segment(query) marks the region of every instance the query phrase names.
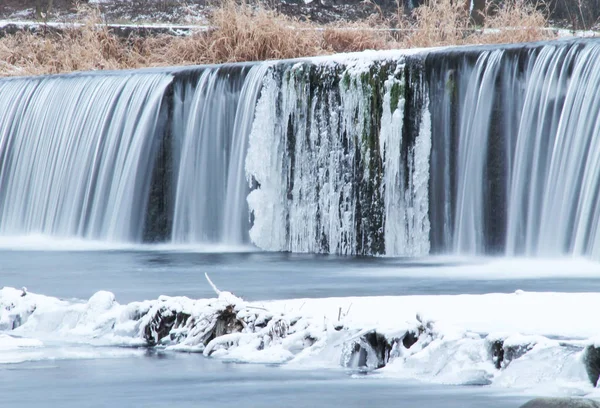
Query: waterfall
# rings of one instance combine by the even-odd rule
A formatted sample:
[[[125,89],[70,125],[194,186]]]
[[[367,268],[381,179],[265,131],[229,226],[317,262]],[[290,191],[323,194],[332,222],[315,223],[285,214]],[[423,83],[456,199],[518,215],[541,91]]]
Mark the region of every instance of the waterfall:
[[[600,255],[600,232],[598,228],[600,209],[598,198],[600,179],[600,73],[595,68],[600,61],[600,45],[594,44],[580,49],[576,47],[560,47],[542,51],[533,65],[524,96],[522,115],[517,135],[513,172],[513,177],[509,180],[507,250],[509,254],[522,252],[529,255],[576,254]]]
[[[79,237],[99,240],[130,241],[139,239],[143,228],[143,212],[138,210],[145,207],[154,143],[163,94],[173,78],[163,74],[123,74],[119,75],[79,75],[6,80],[0,81],[0,193],[0,235],[43,234],[64,237]]]
[[[600,181],[600,118],[600,75],[594,68],[600,61],[600,44],[596,41],[563,42],[493,50],[467,50],[462,57],[441,62],[442,54],[429,57],[432,80],[446,83],[433,88],[431,97],[446,105],[432,108],[448,123],[433,125],[432,184],[434,202],[431,209],[434,224],[443,230],[433,234],[438,250],[472,254],[503,253],[510,255],[544,256],[573,255],[600,256],[598,189]]]
[[[503,50],[484,52],[480,55],[472,72],[467,74],[470,78],[469,82],[465,91],[462,109],[459,119],[458,172],[459,183],[457,187],[455,232],[454,239],[455,252],[463,252],[481,253],[484,249],[485,238],[483,225],[484,191],[488,177],[485,164],[485,155],[481,153],[486,151],[489,137],[490,121],[494,100],[495,83],[503,52]]]
[[[172,238],[175,243],[213,242],[233,244],[246,243],[249,226],[247,205],[245,198],[249,192],[245,181],[244,164],[248,135],[254,115],[254,108],[267,66],[263,64],[253,67],[245,66],[238,68],[228,66],[205,69],[195,84],[187,84],[176,87],[175,109],[182,112],[176,125],[183,128],[175,132],[180,137],[177,141],[179,153]]]
[[[520,45],[453,48],[414,52],[395,51],[288,61],[7,79],[0,80],[0,236],[39,235],[120,242],[145,242],[253,244],[264,250],[365,255],[420,256],[435,253],[476,255],[541,256],[578,255],[600,258],[600,72],[594,68],[600,63],[600,43],[596,40],[572,40]]]
[[[39,234],[52,237],[77,238],[116,242],[166,241],[188,244],[212,242],[242,244],[248,242],[249,216],[245,198],[249,190],[245,179],[244,166],[248,135],[254,115],[254,108],[268,64],[240,65],[68,75],[0,80],[0,236]]]

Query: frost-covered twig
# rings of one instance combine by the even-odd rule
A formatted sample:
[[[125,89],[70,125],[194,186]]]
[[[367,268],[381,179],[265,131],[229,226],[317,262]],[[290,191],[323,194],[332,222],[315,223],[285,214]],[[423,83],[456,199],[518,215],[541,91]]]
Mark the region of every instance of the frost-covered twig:
[[[218,297],[221,293],[221,292],[211,280],[208,275],[209,274],[205,273],[205,277],[212,288],[217,295]]]

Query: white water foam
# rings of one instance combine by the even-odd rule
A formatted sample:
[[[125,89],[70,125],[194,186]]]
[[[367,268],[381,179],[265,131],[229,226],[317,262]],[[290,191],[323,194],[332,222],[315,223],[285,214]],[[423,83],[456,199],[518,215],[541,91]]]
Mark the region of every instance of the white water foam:
[[[246,245],[240,244],[236,245],[215,243],[190,243],[186,244],[168,243],[156,243],[152,244],[132,243],[123,243],[71,238],[59,238],[46,235],[33,234],[21,236],[4,236],[0,237],[0,249],[4,250],[19,251],[62,251],[66,252],[93,251],[154,251],[177,252],[202,253],[238,253],[254,252],[258,249],[251,245]]]

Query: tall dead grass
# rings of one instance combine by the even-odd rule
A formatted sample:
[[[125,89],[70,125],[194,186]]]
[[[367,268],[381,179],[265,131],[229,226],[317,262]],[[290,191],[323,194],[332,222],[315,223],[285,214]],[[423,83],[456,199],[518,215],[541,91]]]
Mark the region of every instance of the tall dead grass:
[[[226,1],[211,14],[211,26],[215,28],[206,33],[199,34],[190,39],[175,39],[169,54],[181,64],[190,61],[204,63],[233,62],[259,60],[292,58],[298,56],[321,53],[321,36],[308,24],[266,8],[254,8],[246,4],[237,4],[232,1]]]
[[[366,21],[322,26],[278,13],[266,8],[227,0],[212,13],[210,30],[183,37],[163,35],[144,37],[119,38],[101,23],[101,16],[95,12],[86,14],[84,26],[68,28],[59,33],[45,34],[20,33],[0,38],[0,76],[49,74],[82,70],[121,69],[157,66],[217,63],[291,58],[370,49],[407,48],[460,44],[521,42],[545,39],[553,35],[546,29],[547,23],[543,13],[521,0],[508,0],[500,6],[487,5],[482,27],[473,27],[467,8],[455,0],[431,0],[414,11],[412,15],[386,19],[380,18]]]
[[[414,22],[408,25],[406,29],[408,33],[404,38],[404,42],[410,47],[421,47],[440,46],[458,44],[464,44],[466,39],[472,34],[469,31],[469,13],[462,2],[454,0],[430,0],[423,5],[415,9],[413,14]]]
[[[37,33],[21,32],[0,39],[0,75],[4,76],[49,74],[85,70],[91,70],[133,68],[143,66],[145,61],[137,50],[136,43],[143,42],[142,38],[133,38],[124,40],[111,33],[105,25],[99,24],[101,20],[96,13],[86,15],[83,26],[69,27],[60,32]]]
[[[407,32],[401,41],[406,47],[426,47],[452,45],[512,43],[543,40],[550,39],[556,36],[549,28],[544,6],[542,4],[535,6],[523,0],[508,0],[500,2],[494,2],[488,1],[484,10],[476,12],[481,14],[478,19],[483,21],[482,26],[476,26],[472,23],[473,19],[465,3],[454,0],[430,0],[414,11],[412,22],[409,23]]]
[[[548,19],[540,9],[548,9],[543,3],[535,5],[528,3],[524,0],[513,0],[497,5],[488,2],[487,8],[489,11],[486,20],[486,27],[487,29],[486,38],[490,43],[508,42],[513,43],[534,41],[551,38],[554,35],[548,31]]]

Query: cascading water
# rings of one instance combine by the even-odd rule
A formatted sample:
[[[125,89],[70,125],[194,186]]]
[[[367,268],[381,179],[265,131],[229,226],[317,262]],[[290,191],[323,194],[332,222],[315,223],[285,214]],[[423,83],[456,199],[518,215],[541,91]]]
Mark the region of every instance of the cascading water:
[[[51,77],[0,80],[0,226],[0,236],[39,234],[56,237],[79,238],[117,242],[163,241],[171,238],[176,243],[215,242],[233,244],[246,243],[249,221],[245,198],[248,188],[243,170],[247,141],[256,102],[268,64],[260,64],[153,71],[98,74],[79,74]]]
[[[248,211],[245,198],[249,192],[245,181],[244,164],[248,136],[254,115],[254,107],[262,84],[262,80],[268,65],[262,64],[251,67],[241,67],[241,71],[232,67],[205,68],[196,84],[185,84],[175,88],[175,110],[182,112],[175,124],[178,128],[183,124],[183,128],[173,133],[180,135],[175,142],[179,147],[177,177],[172,239],[174,243],[213,242],[232,244],[246,243],[249,228]],[[183,85],[189,89],[183,90]]]
[[[125,74],[101,76],[81,75],[0,81],[0,197],[0,235],[19,235],[35,233],[66,237],[80,237],[99,240],[128,241],[139,239],[143,226],[143,213],[139,208],[145,208],[152,158],[153,143],[163,95],[173,78],[162,74]]]
[[[255,220],[250,236],[259,247],[272,250],[360,254],[418,255],[434,252],[465,254],[505,253],[509,255],[552,256],[563,254],[600,256],[598,149],[600,75],[592,68],[598,61],[597,41],[565,41],[547,44],[435,51],[424,56],[424,69],[413,63],[410,70],[396,69],[407,61],[420,60],[397,55],[388,60],[361,61],[356,69],[352,59],[338,63],[279,65],[268,78],[259,104],[247,162],[248,174],[258,187],[248,197]],[[410,72],[422,72],[422,83],[406,80]],[[429,89],[429,98],[418,97],[421,88]]]
[[[266,250],[351,254],[418,256],[433,252],[468,254],[549,255],[568,254],[600,256],[600,141],[600,73],[593,68],[600,62],[600,44],[592,39],[529,45],[448,49],[412,54],[397,52],[328,59],[89,74],[0,80],[0,236],[39,234],[110,241],[170,241],[178,244],[201,243],[253,243]]]
[[[450,157],[442,163],[432,160],[432,186],[438,197],[445,197],[444,203],[436,202],[433,207],[451,202],[452,210],[443,212],[437,207],[432,213],[447,232],[438,234],[437,246],[442,250],[452,248],[458,253],[475,253],[504,252],[509,255],[550,256],[566,254],[600,256],[598,223],[600,214],[597,200],[600,175],[599,159],[600,115],[600,74],[593,68],[600,60],[600,45],[596,42],[562,42],[535,47],[511,47],[502,50],[478,52],[476,62],[471,58],[464,58],[449,64],[436,61],[439,56],[432,56],[430,63],[435,66],[430,77],[440,82],[448,71],[454,72],[453,78],[446,78],[445,86],[434,89],[432,97],[449,105],[437,108],[451,124],[434,125],[434,157]],[[444,178],[442,174],[453,174],[454,180]]]
[[[480,55],[474,68],[469,74],[470,79],[465,93],[462,107],[463,111],[459,120],[458,175],[459,182],[457,188],[454,245],[456,252],[466,252],[481,253],[484,248],[485,240],[482,224],[486,181],[488,177],[485,164],[485,155],[481,153],[486,151],[489,137],[490,116],[493,108],[496,78],[503,52],[499,51],[485,52]]]
[[[600,231],[598,227],[600,219],[600,202],[598,198],[600,179],[600,73],[595,68],[600,61],[600,45],[595,44],[584,47],[560,47],[542,51],[533,65],[524,96],[522,115],[517,135],[513,171],[513,177],[509,179],[507,250],[509,254],[518,253],[548,255],[563,253],[600,255]]]

